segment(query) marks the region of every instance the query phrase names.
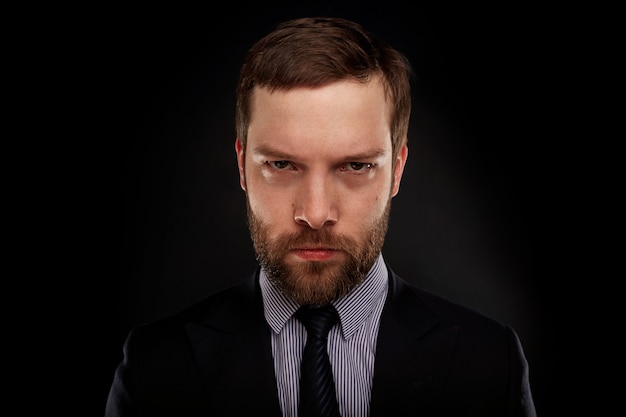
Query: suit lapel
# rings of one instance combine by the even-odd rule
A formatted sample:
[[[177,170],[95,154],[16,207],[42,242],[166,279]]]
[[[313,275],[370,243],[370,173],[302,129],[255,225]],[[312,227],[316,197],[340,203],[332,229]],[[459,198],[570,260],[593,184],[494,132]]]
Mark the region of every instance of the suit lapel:
[[[411,288],[391,271],[389,271],[390,282],[388,295],[381,319],[377,345],[371,404],[371,417],[392,415],[396,416],[411,415],[426,412],[432,408],[443,381],[443,376],[448,365],[450,353],[456,338],[456,328],[440,329],[438,317],[425,305]]]
[[[205,385],[210,408],[229,415],[254,415],[259,413],[270,415],[280,415],[280,411],[271,348],[270,330],[264,318],[262,301],[257,279],[259,274],[255,274],[242,285],[232,288],[221,299],[214,301],[204,320],[187,326],[187,333],[193,349],[196,361]]]

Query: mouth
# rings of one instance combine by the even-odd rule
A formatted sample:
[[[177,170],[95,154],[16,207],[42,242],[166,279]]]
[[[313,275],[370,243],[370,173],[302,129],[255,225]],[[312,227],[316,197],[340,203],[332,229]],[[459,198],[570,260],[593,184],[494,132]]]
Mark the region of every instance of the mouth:
[[[307,261],[322,261],[330,259],[339,253],[339,251],[331,248],[297,248],[290,251],[295,255],[300,258]]]

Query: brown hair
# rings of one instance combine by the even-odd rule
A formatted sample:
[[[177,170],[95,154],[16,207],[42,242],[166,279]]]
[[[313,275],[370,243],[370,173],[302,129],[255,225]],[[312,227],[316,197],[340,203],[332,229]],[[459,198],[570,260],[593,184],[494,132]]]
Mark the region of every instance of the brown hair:
[[[364,30],[359,24],[342,18],[327,17],[298,18],[279,24],[275,29],[255,43],[248,52],[241,70],[236,93],[236,132],[245,148],[251,111],[250,106],[252,92],[254,87],[267,88],[271,91],[278,89],[284,90],[296,87],[314,87],[345,79],[354,79],[365,83],[380,74],[388,98],[393,105],[390,128],[394,159],[402,145],[406,144],[411,106],[410,79],[412,71],[409,61],[402,53]]]

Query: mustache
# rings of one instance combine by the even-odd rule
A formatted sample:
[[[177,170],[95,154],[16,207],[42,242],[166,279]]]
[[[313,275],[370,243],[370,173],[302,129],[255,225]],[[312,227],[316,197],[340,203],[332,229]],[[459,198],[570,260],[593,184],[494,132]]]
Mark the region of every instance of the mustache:
[[[279,240],[284,248],[288,250],[306,247],[322,247],[335,250],[339,250],[347,252],[351,252],[357,245],[352,239],[345,236],[336,234],[326,227],[318,230],[310,229],[305,229],[281,236]]]

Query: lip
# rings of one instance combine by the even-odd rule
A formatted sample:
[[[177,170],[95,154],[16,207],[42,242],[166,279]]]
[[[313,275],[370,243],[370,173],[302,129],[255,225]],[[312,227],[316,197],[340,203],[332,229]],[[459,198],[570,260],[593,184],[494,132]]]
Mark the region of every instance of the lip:
[[[311,261],[320,261],[327,260],[333,257],[338,251],[328,248],[299,248],[297,249],[293,249],[292,251],[295,255],[304,260]]]

